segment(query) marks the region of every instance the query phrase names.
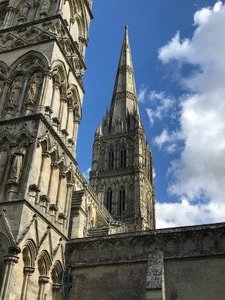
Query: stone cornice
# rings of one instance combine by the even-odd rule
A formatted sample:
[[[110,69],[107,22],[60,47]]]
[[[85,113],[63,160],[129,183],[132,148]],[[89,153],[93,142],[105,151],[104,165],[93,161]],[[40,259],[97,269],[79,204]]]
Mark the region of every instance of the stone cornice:
[[[135,101],[137,100],[137,96],[135,94],[128,91],[123,91],[125,92],[117,92],[114,96],[114,98],[118,100],[125,99],[131,99],[129,100]]]
[[[97,178],[98,179],[102,179],[100,180],[107,178],[115,178],[123,176],[133,176],[136,174],[144,174],[144,172],[142,169],[138,169],[134,167],[129,167],[122,169],[106,170],[98,171],[97,175],[92,175],[91,178],[93,179]]]
[[[213,224],[196,226],[183,227],[150,231],[131,233],[125,233],[95,238],[90,238],[70,240],[67,245],[67,251],[70,258],[69,264],[75,267],[84,267],[101,263],[106,264],[115,264],[127,262],[132,262],[147,261],[148,254],[153,251],[158,250],[163,252],[165,259],[177,259],[194,258],[210,256],[225,256],[225,223],[221,223],[217,224]]]

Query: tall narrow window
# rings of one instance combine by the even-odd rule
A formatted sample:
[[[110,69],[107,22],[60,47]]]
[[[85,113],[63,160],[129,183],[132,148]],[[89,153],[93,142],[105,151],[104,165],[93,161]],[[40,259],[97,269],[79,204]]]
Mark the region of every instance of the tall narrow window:
[[[120,167],[122,168],[126,168],[126,162],[127,154],[126,149],[122,149],[121,151],[120,149]]]
[[[119,205],[118,210],[119,216],[123,216],[125,213],[126,205],[125,201],[126,203],[126,198],[125,200],[126,194],[125,189],[122,188],[120,191],[119,198]]]
[[[108,156],[108,168],[109,170],[113,170],[114,166],[114,152],[111,150],[110,149]]]
[[[106,205],[105,205],[107,209],[109,212],[110,214],[112,211],[112,190],[110,189],[108,189],[106,195]]]

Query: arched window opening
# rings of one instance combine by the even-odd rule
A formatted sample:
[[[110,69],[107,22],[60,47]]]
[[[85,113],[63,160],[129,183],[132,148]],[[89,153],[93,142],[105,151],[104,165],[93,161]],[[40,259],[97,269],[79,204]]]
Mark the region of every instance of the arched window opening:
[[[61,299],[62,287],[62,273],[63,271],[61,263],[58,261],[57,261],[54,266],[51,273],[52,285],[53,300],[59,300]]]
[[[108,189],[106,193],[106,201],[105,205],[107,209],[109,212],[110,213],[112,213],[112,190],[110,189]]]
[[[114,151],[112,150],[110,150],[108,156],[108,168],[109,170],[113,170],[114,168]]]
[[[121,149],[120,152],[120,168],[126,168],[127,164],[126,163],[127,157],[127,153],[126,149]]]
[[[49,254],[45,251],[44,250],[41,254],[39,259],[38,260],[39,281],[39,288],[37,300],[42,300],[44,299],[45,289],[46,284],[48,284],[49,280],[49,275],[48,277],[49,270],[51,266],[51,260]]]
[[[118,212],[119,216],[123,216],[125,214],[126,206],[126,193],[124,188],[121,188],[119,195],[119,203]]]
[[[28,298],[29,298],[29,293],[30,283],[31,277],[35,270],[34,265],[35,265],[35,261],[37,254],[37,249],[33,241],[32,240],[28,240],[22,252],[23,261],[24,265],[23,274],[24,274],[22,291],[20,300],[24,300]]]

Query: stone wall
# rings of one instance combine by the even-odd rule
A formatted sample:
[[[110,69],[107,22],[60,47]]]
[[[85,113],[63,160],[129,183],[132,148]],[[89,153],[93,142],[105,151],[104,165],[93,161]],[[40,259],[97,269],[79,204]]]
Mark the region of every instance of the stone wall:
[[[71,267],[71,286],[68,299],[102,300],[107,299],[138,299],[189,300],[213,300],[224,299],[225,291],[224,279],[225,251],[225,224],[219,224],[159,230],[138,233],[124,234],[101,237],[71,240],[67,246],[67,265]]]

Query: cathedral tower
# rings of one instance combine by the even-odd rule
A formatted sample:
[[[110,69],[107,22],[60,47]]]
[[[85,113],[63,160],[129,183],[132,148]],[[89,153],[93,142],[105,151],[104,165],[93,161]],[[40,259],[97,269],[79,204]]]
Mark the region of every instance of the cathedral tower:
[[[70,212],[72,193],[76,184],[82,185],[82,181],[77,174],[76,162],[74,156],[76,149],[77,131],[81,116],[82,101],[84,90],[82,82],[82,77],[86,68],[84,58],[88,37],[88,30],[91,17],[91,0],[0,0],[0,7],[0,299],[4,300],[13,299],[60,299],[66,285],[62,283],[65,266],[64,250],[68,235]]]
[[[94,141],[92,168],[90,175],[91,184],[98,195],[99,200],[103,203],[115,220],[117,220],[125,225],[128,231],[155,229],[153,177],[152,170],[152,159],[149,144],[146,142],[144,130],[141,122],[138,105],[132,60],[128,32],[128,28],[126,27],[116,78],[110,109],[106,111],[102,124],[97,128]]]

